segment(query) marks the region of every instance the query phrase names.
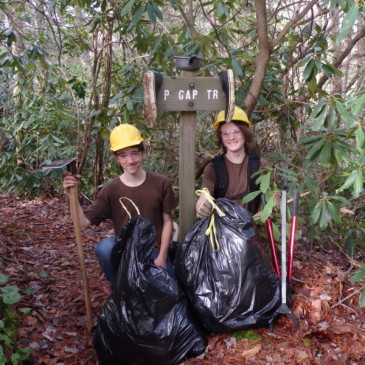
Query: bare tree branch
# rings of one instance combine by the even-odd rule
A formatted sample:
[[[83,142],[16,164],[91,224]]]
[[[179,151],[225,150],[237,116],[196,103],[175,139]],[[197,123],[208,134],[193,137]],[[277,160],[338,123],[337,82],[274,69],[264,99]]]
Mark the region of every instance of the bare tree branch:
[[[341,55],[333,64],[334,67],[338,68],[350,53],[356,44],[364,37],[365,37],[365,26],[360,29],[360,30],[354,37],[352,40],[347,43],[347,47],[346,48]],[[329,79],[327,75],[323,75],[318,82],[317,87],[322,88],[325,82]]]
[[[246,113],[250,116],[254,109],[261,91],[268,63],[269,63],[271,51],[271,47],[268,40],[267,24],[266,1],[264,0],[256,0],[256,28],[258,32],[259,51],[256,66],[255,72],[253,76],[253,81],[248,91],[248,93],[244,101]]]
[[[183,6],[180,5],[176,6],[183,18],[185,22],[193,37],[197,36],[197,31],[196,31],[194,23],[195,23],[195,18],[193,14],[193,8],[192,1],[189,1],[188,6],[188,11],[186,12],[184,11]]]
[[[312,0],[301,12],[288,23],[286,25],[276,38],[272,43],[272,47],[275,48],[282,40],[286,35],[290,29],[300,21],[313,7],[318,1],[319,0]]]

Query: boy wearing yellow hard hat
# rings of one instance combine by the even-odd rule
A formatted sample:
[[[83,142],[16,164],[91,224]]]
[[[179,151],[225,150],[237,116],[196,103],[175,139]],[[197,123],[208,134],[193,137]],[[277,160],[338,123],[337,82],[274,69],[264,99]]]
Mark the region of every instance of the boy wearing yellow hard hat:
[[[81,229],[85,229],[90,225],[99,225],[103,220],[110,219],[113,223],[116,237],[128,222],[130,218],[118,200],[122,197],[130,199],[138,208],[141,216],[148,219],[156,229],[155,249],[152,256],[155,265],[163,267],[173,273],[172,264],[168,257],[168,252],[173,230],[172,210],[176,207],[177,202],[168,179],[162,175],[145,171],[142,167],[143,158],[145,153],[143,139],[138,129],[130,124],[120,124],[112,130],[110,136],[110,148],[123,171],[121,175],[109,181],[99,192],[97,198],[85,213],[79,205],[79,212]],[[115,242],[115,237],[108,237],[100,241],[96,248],[96,254],[100,265],[108,280],[113,284],[113,277],[111,265],[111,252]],[[65,190],[79,182],[80,175],[73,176],[67,172],[62,184]],[[133,205],[127,201],[123,201],[132,216],[137,214]]]

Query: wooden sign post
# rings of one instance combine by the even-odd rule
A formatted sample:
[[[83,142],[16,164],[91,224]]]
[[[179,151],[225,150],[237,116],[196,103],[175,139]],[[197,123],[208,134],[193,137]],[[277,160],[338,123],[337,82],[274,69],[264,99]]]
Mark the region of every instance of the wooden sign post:
[[[180,217],[179,221],[180,231],[180,240],[182,239],[193,224],[195,219],[195,145],[196,133],[197,111],[214,111],[227,109],[227,97],[223,89],[221,81],[219,77],[196,77],[196,70],[188,71],[182,67],[181,77],[163,77],[162,82],[156,95],[151,95],[151,92],[146,91],[147,82],[144,82],[145,92],[145,102],[152,100],[156,102],[158,112],[180,111],[180,126],[179,130],[180,134],[179,147],[179,195]],[[234,91],[231,90],[230,111],[227,112],[227,116],[232,115],[234,106]],[[149,108],[145,109],[145,115],[147,120],[146,110],[157,110],[153,105]],[[152,80],[152,74],[145,79]],[[154,119],[149,116],[149,120]]]

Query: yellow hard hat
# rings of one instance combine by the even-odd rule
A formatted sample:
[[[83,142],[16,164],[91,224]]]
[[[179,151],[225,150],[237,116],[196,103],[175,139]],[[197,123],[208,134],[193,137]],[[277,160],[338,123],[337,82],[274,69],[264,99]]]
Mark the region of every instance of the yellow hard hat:
[[[135,126],[128,124],[120,124],[114,128],[111,132],[110,137],[110,150],[114,152],[127,147],[134,146],[139,144],[144,141],[139,131]]]
[[[234,112],[232,119],[232,121],[240,121],[246,124],[250,129],[252,126],[251,122],[248,119],[247,115],[241,108],[237,107],[235,107]],[[223,110],[218,113],[216,121],[213,124],[215,129],[218,129],[220,124],[225,121],[225,110]]]

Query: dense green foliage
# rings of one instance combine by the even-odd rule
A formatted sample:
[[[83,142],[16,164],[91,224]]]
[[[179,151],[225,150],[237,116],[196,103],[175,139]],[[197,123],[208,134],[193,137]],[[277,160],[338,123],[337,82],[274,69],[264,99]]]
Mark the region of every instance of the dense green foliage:
[[[15,286],[5,285],[9,279],[0,273],[0,364],[7,365],[5,364],[19,365],[22,361],[27,360],[31,352],[31,350],[27,348],[19,348],[16,343],[21,316],[30,311],[29,308],[23,308],[16,310],[14,306],[21,298],[17,287]]]
[[[365,265],[361,265],[360,270],[360,271],[353,275],[351,279],[352,282],[363,282],[361,283],[365,285]],[[360,305],[361,307],[365,307],[365,290],[363,290],[360,296]]]
[[[149,68],[170,75],[178,75],[173,62],[173,55],[200,54],[203,64],[198,76],[216,76],[218,71],[230,68],[235,74],[237,104],[252,111],[250,115],[262,155],[270,162],[271,168],[261,179],[261,189],[265,192],[267,203],[262,219],[276,213],[274,191],[280,189],[283,176],[290,180],[289,198],[297,185],[302,195],[300,210],[300,223],[307,228],[305,239],[335,242],[345,248],[350,257],[365,247],[364,166],[365,160],[365,63],[358,55],[365,50],[364,3],[352,0],[326,0],[317,2],[266,1],[244,2],[214,0],[209,2],[170,0],[131,0],[123,2],[111,0],[57,0],[44,4],[25,0],[0,2],[0,55],[1,126],[0,131],[0,190],[7,193],[32,196],[50,195],[60,191],[59,172],[42,171],[40,167],[47,162],[78,155],[83,179],[83,192],[90,197],[111,176],[119,171],[108,150],[107,137],[111,128],[121,121],[133,123],[143,131],[149,152],[146,168],[165,174],[178,186],[179,117],[177,113],[161,113],[156,126],[146,126],[142,111],[143,102],[142,75]],[[196,167],[198,176],[205,161],[217,152],[212,125],[214,113],[199,113],[196,146]],[[251,97],[258,88],[258,97]],[[262,84],[259,74],[263,70]]]

